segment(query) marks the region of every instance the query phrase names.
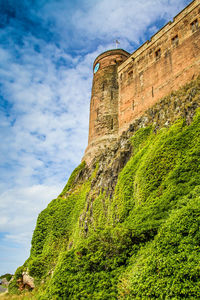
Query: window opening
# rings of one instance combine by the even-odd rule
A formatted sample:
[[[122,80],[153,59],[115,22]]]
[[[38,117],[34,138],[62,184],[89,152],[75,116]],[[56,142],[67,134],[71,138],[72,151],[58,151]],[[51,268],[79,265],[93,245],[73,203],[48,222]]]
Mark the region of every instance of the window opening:
[[[96,110],[97,116],[97,120],[99,117],[99,108],[97,108]]]
[[[161,56],[161,49],[158,49],[155,53],[156,60],[158,60]]]
[[[197,30],[199,26],[198,21],[196,18],[190,25],[191,25],[191,28],[192,32],[196,31]]]
[[[106,86],[106,82],[105,80],[102,84],[102,91],[104,91]]]
[[[152,97],[154,97],[154,88],[152,86]]]
[[[110,127],[112,131],[113,127],[113,117],[111,120],[111,127]]]
[[[133,76],[133,71],[130,71],[128,74],[129,78]]]
[[[172,40],[172,45],[174,46],[178,46],[179,42],[179,40],[178,35],[177,35],[173,37]]]
[[[130,84],[133,78],[133,71],[132,70],[128,72],[128,84]]]
[[[113,91],[111,91],[111,100],[113,100]]]

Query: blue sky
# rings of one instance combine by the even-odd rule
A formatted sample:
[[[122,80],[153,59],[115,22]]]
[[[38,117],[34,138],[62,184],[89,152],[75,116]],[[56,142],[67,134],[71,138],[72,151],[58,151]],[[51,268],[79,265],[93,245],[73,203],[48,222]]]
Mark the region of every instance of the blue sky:
[[[186,0],[53,0],[0,0],[0,136],[1,140],[0,155],[0,209],[1,213],[0,222],[0,275],[9,272],[13,273],[18,266],[22,265],[29,255],[31,238],[39,212],[46,207],[48,203],[60,193],[72,171],[80,162],[87,144],[90,94],[92,81],[92,65],[95,57],[105,50],[114,48],[114,40],[119,39],[120,47],[128,51],[132,52],[166,23],[190,2]]]

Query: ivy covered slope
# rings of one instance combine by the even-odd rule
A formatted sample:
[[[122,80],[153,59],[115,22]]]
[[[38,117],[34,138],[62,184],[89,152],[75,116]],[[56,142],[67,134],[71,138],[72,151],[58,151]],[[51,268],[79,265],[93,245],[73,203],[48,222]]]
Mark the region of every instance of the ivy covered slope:
[[[128,130],[111,149],[107,149],[89,168],[83,163],[73,172],[65,188],[58,198],[52,201],[45,210],[40,213],[32,240],[32,247],[30,256],[23,266],[18,269],[10,286],[10,291],[17,291],[17,282],[23,271],[28,271],[35,280],[35,299],[200,299],[200,247],[200,133],[200,80],[197,79],[178,91],[167,97],[151,109],[141,118],[133,123]]]

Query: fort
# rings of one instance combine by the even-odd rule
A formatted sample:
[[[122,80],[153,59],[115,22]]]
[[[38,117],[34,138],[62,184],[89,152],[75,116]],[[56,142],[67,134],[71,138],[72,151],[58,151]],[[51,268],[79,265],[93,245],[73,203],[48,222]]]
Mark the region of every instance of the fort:
[[[141,116],[145,111],[171,92],[176,90],[199,75],[200,67],[200,0],[194,0],[183,10],[178,15],[174,17],[173,22],[168,23],[138,49],[131,54],[122,49],[117,49],[109,50],[101,54],[95,59],[93,67],[93,80],[90,107],[89,133],[88,144],[83,158],[89,165],[93,158],[98,155],[101,151],[116,141],[119,136],[127,129],[133,121]]]

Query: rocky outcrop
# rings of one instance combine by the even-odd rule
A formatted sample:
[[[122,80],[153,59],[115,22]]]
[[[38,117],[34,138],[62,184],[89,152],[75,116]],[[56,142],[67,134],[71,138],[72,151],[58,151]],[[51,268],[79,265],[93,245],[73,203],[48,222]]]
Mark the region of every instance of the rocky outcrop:
[[[8,289],[1,286],[0,287],[0,296],[4,295],[7,290]]]
[[[9,283],[7,279],[6,278],[2,278],[2,285],[8,286]]]
[[[34,278],[31,277],[28,273],[29,272],[24,272],[22,273],[23,279],[23,284],[29,286],[32,290],[35,286],[34,281]]]
[[[31,290],[35,288],[34,279],[34,278],[29,275],[28,272],[23,272],[21,277],[17,280],[18,289],[21,291],[26,290],[24,289],[28,290]]]

